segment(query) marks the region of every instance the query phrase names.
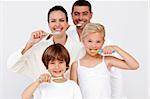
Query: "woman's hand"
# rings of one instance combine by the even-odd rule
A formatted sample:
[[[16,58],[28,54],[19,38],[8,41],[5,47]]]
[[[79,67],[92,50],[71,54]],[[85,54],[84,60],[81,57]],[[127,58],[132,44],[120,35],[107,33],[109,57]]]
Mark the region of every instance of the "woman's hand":
[[[43,39],[47,34],[48,36],[48,33],[47,33],[42,30],[37,30],[39,31],[32,32],[32,33],[28,42],[29,44],[30,42],[32,46],[33,45],[37,43]]]
[[[22,51],[22,53],[21,51],[22,55],[27,51],[35,44],[39,42],[47,35],[49,34],[43,31],[44,30],[40,30],[38,31],[32,32],[32,33],[29,40],[28,41],[25,47]]]

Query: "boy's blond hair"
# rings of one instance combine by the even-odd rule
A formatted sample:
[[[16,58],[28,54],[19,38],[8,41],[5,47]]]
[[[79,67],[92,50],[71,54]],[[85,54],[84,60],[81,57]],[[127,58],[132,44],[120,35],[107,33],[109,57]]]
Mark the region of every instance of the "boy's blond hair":
[[[92,33],[99,33],[103,36],[101,37],[105,37],[105,31],[104,26],[98,23],[87,23],[82,32],[81,36],[81,40],[82,40],[88,35]]]

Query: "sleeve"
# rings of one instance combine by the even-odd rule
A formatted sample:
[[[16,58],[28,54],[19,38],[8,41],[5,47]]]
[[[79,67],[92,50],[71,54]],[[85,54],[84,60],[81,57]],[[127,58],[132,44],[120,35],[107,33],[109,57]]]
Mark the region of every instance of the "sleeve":
[[[14,64],[18,62],[17,61],[23,56],[21,53],[21,51],[24,49],[22,48],[21,48],[9,56],[8,60],[7,61],[7,68],[15,72],[17,71],[17,67],[15,68]]]
[[[72,99],[82,99],[82,96],[81,91],[78,85],[75,83],[74,92],[74,98]]]
[[[18,73],[23,74],[32,78],[35,78],[35,72],[32,72],[37,69],[33,66],[36,64],[34,64],[36,60],[35,61],[36,50],[34,45],[33,47],[28,50],[23,56],[21,53],[22,49],[20,49],[11,55],[8,59],[7,64],[7,68],[12,71]]]
[[[31,99],[43,99],[41,98],[42,96],[41,90],[42,88],[40,85],[35,91],[33,94],[33,98]]]

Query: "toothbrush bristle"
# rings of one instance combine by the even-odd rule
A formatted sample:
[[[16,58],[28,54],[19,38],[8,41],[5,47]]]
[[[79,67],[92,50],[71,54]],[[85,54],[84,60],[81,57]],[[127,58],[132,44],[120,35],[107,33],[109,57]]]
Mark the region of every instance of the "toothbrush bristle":
[[[63,77],[62,76],[58,77],[54,77],[56,78],[52,77],[51,80],[53,80],[63,79]]]
[[[98,50],[90,50],[90,52],[98,52]]]

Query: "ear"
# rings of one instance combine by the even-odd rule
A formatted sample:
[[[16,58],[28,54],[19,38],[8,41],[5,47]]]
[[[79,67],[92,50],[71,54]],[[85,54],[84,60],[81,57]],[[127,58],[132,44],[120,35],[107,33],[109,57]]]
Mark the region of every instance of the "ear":
[[[105,39],[103,41],[102,47],[104,47]]]
[[[81,43],[84,43],[84,39],[81,39]]]
[[[73,17],[73,12],[71,12],[71,16]]]
[[[66,26],[66,30],[70,27],[69,23],[67,22]]]
[[[90,20],[93,16],[93,12],[89,13],[91,14]]]

